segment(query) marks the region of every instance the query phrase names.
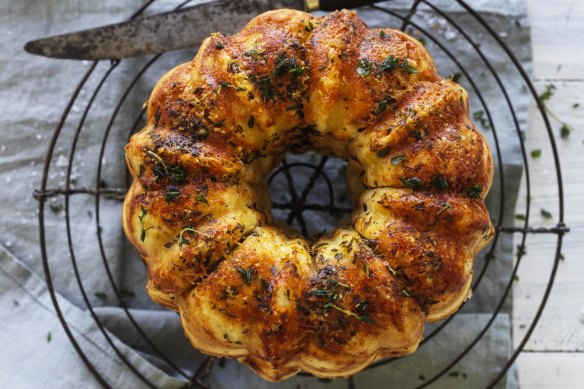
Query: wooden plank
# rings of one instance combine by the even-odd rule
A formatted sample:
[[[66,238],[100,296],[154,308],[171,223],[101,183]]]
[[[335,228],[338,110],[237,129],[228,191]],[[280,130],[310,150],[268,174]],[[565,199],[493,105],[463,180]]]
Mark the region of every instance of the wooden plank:
[[[584,83],[579,81],[553,82],[555,87],[554,94],[545,104],[562,121],[569,123],[574,130],[566,140],[559,136],[560,122],[551,118],[561,163],[565,192],[565,221],[572,231],[565,236],[562,252],[566,259],[560,263],[552,294],[538,325],[526,347],[529,351],[584,351],[584,299],[584,265],[582,249],[584,245],[584,209],[582,205],[584,189],[584,175],[581,170],[584,165],[584,131],[580,130],[584,121],[584,107],[573,108],[574,104],[584,100]],[[545,289],[554,259],[557,236],[528,236],[526,244],[527,253],[519,270],[519,280],[514,287],[514,304],[513,313],[514,341],[516,346],[520,342],[532,321]],[[532,105],[526,139],[526,151],[541,150],[541,157],[535,158],[529,157],[531,185],[531,212],[530,226],[554,227],[558,221],[558,190],[549,138],[542,121]],[[518,202],[517,213],[522,213],[526,203],[525,176],[524,176]],[[550,82],[540,81],[534,84],[542,92]],[[542,209],[549,211],[553,218],[546,218],[541,214]]]
[[[538,90],[543,91],[547,85],[554,84],[554,96],[545,103],[560,121],[551,118],[561,163],[564,182],[565,220],[571,231],[565,238],[562,251],[566,259],[560,263],[556,279],[549,301],[537,327],[517,362],[521,387],[530,388],[584,388],[584,375],[581,370],[584,362],[584,265],[582,248],[584,248],[584,175],[581,170],[584,165],[584,107],[574,107],[575,103],[584,106],[584,69],[581,65],[583,54],[580,47],[584,36],[584,25],[581,21],[584,14],[584,2],[575,0],[558,0],[551,2],[527,0],[532,39],[534,63],[534,77]],[[514,286],[513,327],[515,347],[521,341],[534,317],[544,291],[552,264],[556,241],[555,237],[538,235],[527,240],[527,252],[519,271],[519,279]],[[556,224],[558,219],[557,185],[549,138],[534,106],[531,107],[526,144],[528,153],[539,148],[542,152],[541,157],[536,159],[529,158],[531,177],[531,225],[551,227]],[[567,139],[561,139],[559,132],[562,122],[568,123],[574,130]],[[518,203],[518,214],[526,204],[525,189],[522,185]],[[552,219],[545,218],[541,213],[541,209],[549,210],[553,215]]]
[[[551,1],[527,0],[529,21],[531,25],[531,30],[534,64],[534,73],[535,79],[547,79],[580,80],[584,79],[584,69],[581,65],[582,59],[581,47],[583,42],[584,32],[582,25],[584,18],[584,8],[582,0],[557,0]]]
[[[584,353],[522,353],[517,361],[520,384],[522,388],[534,389],[538,388],[551,389],[581,389],[583,386],[583,378],[582,368],[584,365]]]

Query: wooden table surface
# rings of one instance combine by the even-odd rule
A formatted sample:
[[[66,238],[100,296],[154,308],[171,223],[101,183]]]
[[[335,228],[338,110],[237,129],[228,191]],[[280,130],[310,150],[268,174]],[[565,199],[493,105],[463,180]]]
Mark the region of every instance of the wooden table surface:
[[[565,258],[560,263],[550,298],[538,325],[517,361],[522,388],[584,388],[584,172],[584,51],[584,0],[527,0],[533,50],[534,65],[532,79],[540,93],[550,84],[555,87],[553,96],[545,103],[553,114],[573,128],[566,140],[560,137],[561,122],[550,117],[558,149],[564,182],[565,221],[571,231],[565,236],[562,251]],[[552,265],[557,237],[538,234],[528,238],[526,249],[527,253],[520,267],[519,278],[514,286],[513,332],[516,345],[523,337],[539,305]],[[529,158],[531,173],[531,225],[553,227],[558,221],[558,191],[549,139],[533,105],[526,140],[527,151],[542,149],[541,158]],[[518,213],[525,205],[525,193],[523,184],[518,203]],[[549,210],[552,214],[551,220],[542,216],[541,209]]]

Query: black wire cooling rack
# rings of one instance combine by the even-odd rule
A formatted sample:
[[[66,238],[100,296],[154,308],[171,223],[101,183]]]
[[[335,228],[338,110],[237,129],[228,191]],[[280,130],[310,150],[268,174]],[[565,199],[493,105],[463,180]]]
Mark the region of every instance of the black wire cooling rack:
[[[530,225],[530,167],[515,106],[500,76],[481,48],[469,35],[466,29],[431,0],[412,0],[408,13],[400,13],[388,8],[388,2],[368,8],[393,16],[403,29],[413,28],[445,54],[466,78],[477,97],[491,127],[494,148],[498,169],[496,173],[499,196],[499,215],[492,215],[496,223],[496,234],[472,287],[477,291],[491,262],[501,234],[515,234],[518,243],[517,258],[498,302],[485,326],[453,359],[416,387],[421,388],[431,385],[445,375],[470,352],[490,329],[513,287],[513,283],[522,260],[527,254],[525,250],[526,240],[530,234],[554,234],[557,239],[554,257],[550,258],[551,268],[539,305],[522,339],[516,342],[517,346],[487,387],[493,387],[505,375],[525,346],[538,322],[548,299],[561,255],[563,235],[569,231],[564,222],[564,203],[561,171],[555,141],[545,108],[527,74],[514,54],[484,18],[462,0],[455,0],[461,11],[472,18],[502,50],[508,63],[536,103],[537,109],[532,115],[532,121],[541,121],[545,127],[553,157],[557,185],[558,221],[552,228]],[[104,387],[112,386],[85,352],[73,334],[56,297],[47,246],[45,209],[50,198],[61,197],[64,201],[66,230],[72,269],[79,288],[81,298],[104,338],[124,364],[148,387],[156,388],[121,352],[96,314],[88,296],[89,292],[80,273],[72,242],[72,218],[77,216],[69,214],[71,196],[91,196],[94,200],[96,229],[100,228],[100,206],[103,197],[123,199],[127,188],[105,188],[101,185],[105,148],[116,117],[121,114],[122,105],[143,75],[162,55],[156,55],[142,67],[129,83],[114,107],[103,135],[95,168],[96,179],[94,188],[75,188],[72,184],[73,164],[79,139],[90,111],[99,100],[98,96],[121,61],[111,61],[95,85],[90,88],[88,81],[98,66],[98,61],[91,63],[70,98],[51,139],[45,161],[41,186],[34,194],[39,203],[39,221],[40,247],[47,285],[58,317],[71,343],[87,367]],[[501,92],[515,128],[505,131],[514,131],[521,147],[525,190],[525,209],[521,210],[525,216],[521,226],[503,226],[506,179],[504,173],[499,131],[487,100],[478,88],[472,73],[432,32],[413,22],[412,18],[419,10],[421,5],[443,18],[472,48],[468,55],[478,56],[485,70],[495,81],[494,87]],[[306,160],[289,162],[285,160],[269,179],[270,185],[278,179],[283,180],[290,193],[286,199],[274,200],[273,209],[280,213],[288,224],[296,226],[305,235],[309,234],[303,213],[310,212],[349,215],[351,206],[336,205],[332,181],[326,168],[328,157]],[[210,357],[203,359],[195,374],[184,371],[157,347],[136,322],[123,298],[123,290],[115,280],[107,261],[102,236],[98,233],[99,254],[117,303],[123,310],[128,320],[151,349],[152,353],[165,362],[194,386],[201,385],[201,378],[211,370],[213,361]],[[90,90],[90,98],[78,122],[69,146],[68,166],[63,186],[49,187],[49,171],[53,168],[56,144],[61,140],[63,127],[70,124],[71,111],[83,90]],[[325,184],[328,204],[324,205],[309,202],[310,194],[319,179]],[[295,189],[294,176],[297,169],[313,171],[300,194]],[[421,347],[447,326],[455,316],[450,316],[424,338]],[[128,138],[138,130],[144,119],[145,108],[135,113],[136,117]],[[138,17],[156,1],[150,0],[136,11],[130,18]],[[374,363],[367,368],[372,369],[392,362],[396,358],[388,358]],[[349,387],[354,387],[354,380],[348,379]],[[177,7],[186,6],[191,1],[185,1]]]

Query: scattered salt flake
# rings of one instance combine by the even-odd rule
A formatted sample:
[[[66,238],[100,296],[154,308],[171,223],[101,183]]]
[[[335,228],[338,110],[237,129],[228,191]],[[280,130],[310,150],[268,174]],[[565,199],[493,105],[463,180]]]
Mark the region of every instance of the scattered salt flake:
[[[43,135],[41,134],[37,134],[36,137],[37,140],[41,140],[43,137]]]
[[[6,149],[6,145],[1,145],[0,148],[0,152],[4,152]]]
[[[508,33],[504,31],[500,32],[499,31],[499,36],[503,38],[506,38],[508,35]]]
[[[449,30],[445,32],[445,38],[448,40],[454,40],[456,37],[457,36],[456,32],[452,31],[453,30]]]
[[[106,157],[102,157],[101,163],[103,164],[101,165],[106,165],[107,162]]]
[[[68,162],[67,158],[63,155],[59,155],[59,156],[56,162],[56,166],[59,167],[66,167],[68,166]]]
[[[584,324],[584,307],[583,307],[580,312],[580,316],[579,319],[582,324]]]
[[[7,184],[11,183],[12,182],[12,178],[11,176],[7,176],[5,179]]]
[[[88,66],[89,65],[89,61],[87,60],[83,60],[82,62],[83,66]]]
[[[11,241],[7,241],[6,240],[5,245],[7,248],[11,248],[13,246],[13,242]]]

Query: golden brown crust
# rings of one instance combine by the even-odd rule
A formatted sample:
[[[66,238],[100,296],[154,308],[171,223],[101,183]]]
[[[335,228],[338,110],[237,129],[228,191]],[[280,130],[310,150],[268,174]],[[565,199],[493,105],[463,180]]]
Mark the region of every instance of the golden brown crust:
[[[439,77],[429,54],[419,42],[398,31],[369,29],[353,12],[341,11],[319,19],[299,11],[281,10],[261,14],[234,36],[215,34],[205,41],[193,61],[174,68],[157,83],[148,104],[148,123],[142,131],[132,137],[126,148],[127,163],[134,180],[123,206],[123,229],[144,260],[149,270],[148,292],[157,303],[179,311],[185,332],[193,345],[207,354],[237,358],[268,380],[278,381],[305,369],[321,378],[352,375],[376,359],[409,354],[417,349],[426,322],[443,319],[458,309],[470,292],[473,258],[489,241],[494,233],[483,201],[492,182],[493,166],[488,144],[469,119],[466,92],[457,84]],[[288,237],[284,231],[273,226],[266,176],[280,161],[285,151],[304,152],[308,149],[349,160],[348,187],[355,201],[351,225],[339,228],[310,246],[304,239]]]

